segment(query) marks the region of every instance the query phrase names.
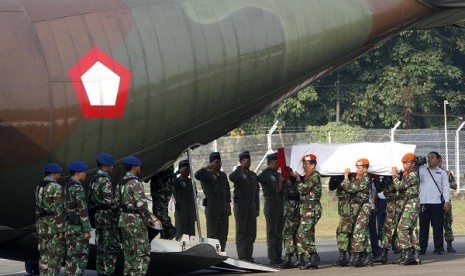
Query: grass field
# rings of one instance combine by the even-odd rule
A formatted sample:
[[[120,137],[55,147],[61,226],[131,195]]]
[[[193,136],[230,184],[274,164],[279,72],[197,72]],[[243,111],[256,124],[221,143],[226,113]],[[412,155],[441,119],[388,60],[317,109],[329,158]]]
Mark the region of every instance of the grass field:
[[[335,239],[335,234],[339,218],[337,212],[337,198],[333,192],[324,192],[321,202],[323,207],[323,214],[316,227],[316,239]],[[465,216],[461,215],[465,213],[465,198],[461,197],[454,197],[452,202],[454,219],[453,226],[454,235],[465,235]],[[266,241],[266,227],[265,218],[263,214],[263,210],[261,210],[261,214],[257,219],[257,241]],[[235,220],[233,215],[231,215],[229,221],[229,230],[228,241],[235,241]],[[204,214],[201,210],[200,215],[200,219],[202,231],[202,235],[206,238],[206,223]],[[174,214],[169,215],[174,219]]]

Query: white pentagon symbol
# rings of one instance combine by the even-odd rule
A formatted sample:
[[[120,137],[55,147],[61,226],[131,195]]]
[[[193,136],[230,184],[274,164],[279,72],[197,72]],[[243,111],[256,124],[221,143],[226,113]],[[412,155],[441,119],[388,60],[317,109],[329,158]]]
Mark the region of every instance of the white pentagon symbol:
[[[120,82],[120,77],[116,74],[110,69],[99,61],[98,61],[81,76],[81,80],[83,84],[91,106],[115,106]]]

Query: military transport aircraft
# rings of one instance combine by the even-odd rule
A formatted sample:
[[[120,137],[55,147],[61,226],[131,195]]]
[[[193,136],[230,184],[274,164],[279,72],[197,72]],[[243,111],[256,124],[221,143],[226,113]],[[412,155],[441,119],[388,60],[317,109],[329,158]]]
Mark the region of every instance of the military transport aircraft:
[[[71,160],[83,160],[92,165],[97,153],[104,151],[112,154],[120,161],[128,154],[137,155],[143,162],[143,178],[147,178],[173,162],[187,148],[210,141],[223,135],[249,118],[271,107],[339,67],[404,30],[436,27],[456,24],[465,18],[465,0],[0,0],[0,257],[19,260],[37,260],[36,241],[34,237],[34,189],[41,177],[44,164],[52,161],[64,165]]]

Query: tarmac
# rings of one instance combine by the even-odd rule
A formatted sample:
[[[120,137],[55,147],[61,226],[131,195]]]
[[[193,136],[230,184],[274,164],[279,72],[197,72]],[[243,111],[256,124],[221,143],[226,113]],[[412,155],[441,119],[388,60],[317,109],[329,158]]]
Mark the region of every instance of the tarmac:
[[[307,275],[311,274],[326,275],[368,275],[372,276],[381,275],[394,275],[398,276],[405,275],[420,275],[424,276],[431,275],[438,276],[451,275],[458,276],[465,275],[465,236],[456,237],[453,245],[457,252],[452,254],[446,252],[442,255],[433,254],[432,237],[426,253],[422,258],[422,265],[403,266],[392,264],[380,265],[382,264],[376,264],[372,267],[355,268],[351,267],[336,267],[331,264],[337,260],[338,254],[335,240],[330,240],[316,241],[317,249],[321,259],[318,270],[299,270],[298,268],[282,270],[278,272],[270,273],[270,275]],[[0,275],[28,275],[24,270],[24,263],[8,260],[0,259]],[[254,257],[256,262],[269,266],[269,261],[266,256],[266,243],[260,242],[255,244],[254,251]],[[244,273],[230,273],[218,272],[214,270],[203,270],[193,273],[183,275],[236,275]],[[234,243],[228,243],[226,249],[229,257],[236,258],[237,256]],[[93,276],[97,275],[95,271],[86,271],[85,276]],[[399,256],[389,253],[389,261],[395,260]],[[259,275],[264,276],[264,273],[247,273],[247,275]]]

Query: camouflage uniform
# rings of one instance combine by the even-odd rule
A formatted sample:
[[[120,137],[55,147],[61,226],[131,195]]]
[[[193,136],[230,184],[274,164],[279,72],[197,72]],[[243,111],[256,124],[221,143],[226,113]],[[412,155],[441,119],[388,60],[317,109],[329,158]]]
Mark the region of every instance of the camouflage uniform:
[[[267,234],[267,248],[268,250],[267,255],[270,261],[275,262],[280,262],[282,255],[283,232],[284,222],[284,192],[279,186],[281,174],[274,170],[267,168],[258,176],[258,180],[262,185],[263,195],[265,200],[264,207],[264,212],[266,220]]]
[[[229,179],[234,183],[234,213],[236,224],[236,248],[239,259],[253,261],[252,254],[253,256],[253,245],[255,241],[257,231],[256,222],[256,218],[259,214],[260,207],[259,202],[259,185],[257,180],[257,176],[253,171],[249,170],[245,171],[239,166],[229,175]]]
[[[177,233],[176,235],[176,239],[180,239],[184,233],[190,236],[194,236],[195,234],[196,210],[193,186],[192,182],[190,178],[186,179],[182,179],[181,177],[177,177],[174,183],[174,197],[176,202],[175,205],[175,221]]]
[[[300,200],[299,193],[297,187],[297,183],[293,178],[284,183],[285,201],[284,206],[284,211],[285,221],[283,233],[284,247],[284,251],[286,255],[289,254],[297,253],[297,233],[300,222],[300,206],[299,204]]]
[[[143,185],[138,181],[138,177],[129,172],[124,177],[122,181],[119,185],[120,206],[122,210],[119,221],[119,226],[121,229],[122,245],[125,258],[124,269],[124,275],[145,275],[147,271],[150,260],[150,246],[148,236],[147,227],[155,223],[149,212]]]
[[[339,186],[336,193],[338,198],[338,213],[340,217],[338,226],[336,232],[337,241],[337,245],[338,249],[344,252],[349,252],[350,248],[352,233],[354,221],[351,210],[351,206],[350,201],[351,197],[349,193],[344,190],[341,186]]]
[[[64,188],[65,235],[66,243],[65,270],[65,275],[82,275],[86,269],[89,249],[88,239],[86,239],[84,234],[91,231],[91,226],[89,221],[87,204],[86,199],[86,195],[82,183],[72,178],[71,177]]]
[[[403,201],[398,199],[398,193],[394,186],[395,185],[388,185],[383,191],[386,198],[386,218],[384,223],[382,239],[382,244],[383,250],[389,250],[391,247],[391,245],[394,241],[394,244],[398,245],[398,234],[396,230],[399,221],[402,213]]]
[[[353,196],[350,202],[350,217],[354,224],[352,235],[353,240],[352,245],[352,252],[357,253],[368,252],[370,249],[370,245],[366,242],[370,239],[366,239],[369,218],[370,214],[369,191],[371,183],[370,178],[366,172],[364,175],[359,178],[354,178],[351,180],[345,178],[340,187]]]
[[[404,252],[404,257],[407,258],[406,252],[413,263],[413,250],[420,250],[418,239],[415,238],[415,229],[420,211],[419,188],[419,177],[417,171],[410,171],[407,175],[403,175],[402,180],[396,177],[393,180],[394,189],[398,190],[399,194],[399,201],[401,201],[403,206],[401,216],[396,230],[399,238],[399,250]]]
[[[96,234],[95,243],[97,247],[96,258],[96,267],[98,275],[112,275],[114,271],[118,255],[121,250],[120,231],[118,224],[119,217],[118,202],[119,195],[117,190],[113,190],[110,175],[104,171],[99,170],[94,180],[90,185],[90,199],[93,203],[96,210],[95,215],[95,222]]]
[[[38,250],[40,254],[39,265],[40,275],[57,275],[60,271],[63,254],[63,249],[59,234],[64,232],[63,221],[63,195],[62,188],[53,177],[45,177],[36,189],[36,229],[38,236]]]
[[[220,171],[216,175],[213,171],[202,168],[195,173],[195,178],[201,181],[201,186],[205,196],[204,202],[207,230],[207,238],[218,239],[221,247],[221,251],[225,251],[225,248],[228,235],[229,225],[229,217],[231,214],[231,195],[230,188],[227,176],[224,172]]]
[[[168,169],[151,178],[151,187],[152,205],[152,209],[153,213],[162,223],[165,226],[169,225],[170,227],[172,224],[171,219],[168,214],[168,205],[174,190],[174,182],[175,176],[172,172],[172,169]]]
[[[322,215],[322,207],[320,201],[322,193],[322,186],[319,172],[313,171],[309,176],[301,177],[300,181],[298,184],[298,189],[300,197],[300,209],[301,219],[297,235],[297,245],[299,254],[303,254],[310,258],[316,253],[315,238],[315,227]]]

